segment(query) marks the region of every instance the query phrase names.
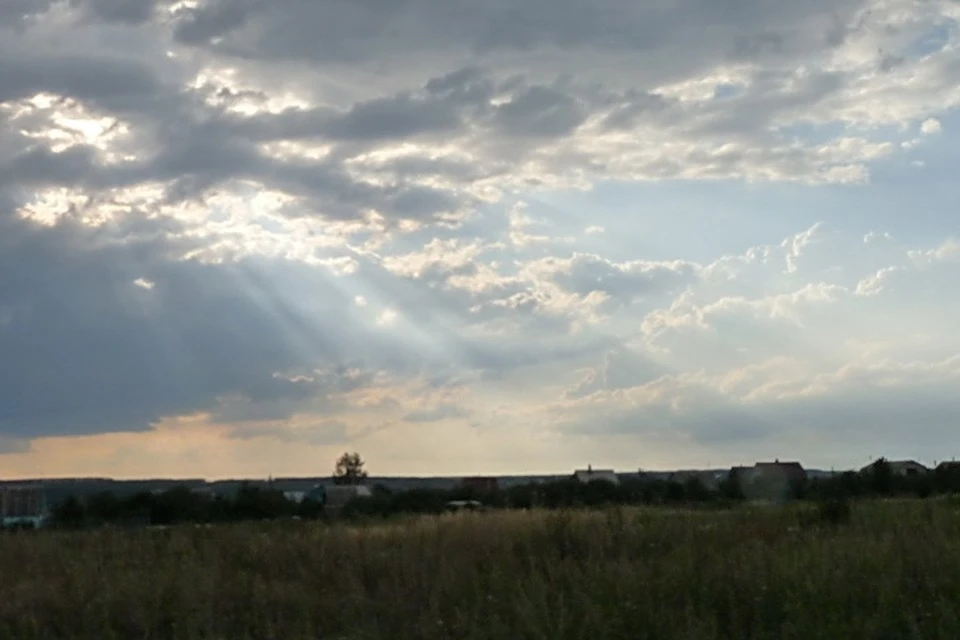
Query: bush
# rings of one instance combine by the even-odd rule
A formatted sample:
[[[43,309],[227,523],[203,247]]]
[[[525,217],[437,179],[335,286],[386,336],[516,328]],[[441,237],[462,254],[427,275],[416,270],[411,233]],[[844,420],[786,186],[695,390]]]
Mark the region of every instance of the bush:
[[[852,508],[849,500],[843,497],[826,499],[818,503],[817,508],[817,522],[823,524],[835,525],[844,524],[850,521],[852,514]]]

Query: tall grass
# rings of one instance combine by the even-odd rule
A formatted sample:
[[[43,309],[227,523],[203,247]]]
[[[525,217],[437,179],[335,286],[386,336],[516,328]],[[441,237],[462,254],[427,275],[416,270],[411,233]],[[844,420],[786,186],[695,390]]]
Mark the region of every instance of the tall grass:
[[[455,639],[786,638],[960,638],[960,508],[946,500],[856,504],[849,524],[821,523],[813,508],[743,509],[724,512],[662,511],[637,509],[555,512],[510,512],[438,516],[362,526],[305,523],[130,531],[12,534],[0,537],[0,638],[112,638]]]

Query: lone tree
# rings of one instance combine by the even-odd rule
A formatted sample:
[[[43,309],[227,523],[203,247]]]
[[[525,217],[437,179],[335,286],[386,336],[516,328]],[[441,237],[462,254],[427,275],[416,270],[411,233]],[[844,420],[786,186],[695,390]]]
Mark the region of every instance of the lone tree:
[[[363,468],[365,463],[357,452],[342,454],[336,462],[333,478],[334,483],[340,485],[353,485],[362,483],[367,477],[367,473]]]

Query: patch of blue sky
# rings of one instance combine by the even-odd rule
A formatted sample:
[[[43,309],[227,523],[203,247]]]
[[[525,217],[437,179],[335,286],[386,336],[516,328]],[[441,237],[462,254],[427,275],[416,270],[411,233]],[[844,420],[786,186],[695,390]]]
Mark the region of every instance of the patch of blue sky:
[[[957,22],[951,21],[935,26],[909,44],[904,51],[905,55],[912,57],[923,57],[937,53],[947,46],[958,29]]]
[[[778,127],[778,131],[785,139],[802,141],[806,144],[823,144],[848,134],[847,126],[841,122],[816,123],[808,122],[797,122]]]
[[[285,233],[287,230],[285,226],[279,221],[271,217],[260,215],[255,218],[254,222],[267,232],[278,234]]]
[[[590,251],[616,261],[643,259],[657,260],[684,259],[707,263],[725,255],[741,253],[751,247],[777,243],[820,222],[857,235],[879,230],[889,232],[905,243],[920,246],[935,245],[960,232],[956,214],[960,198],[955,186],[955,168],[960,160],[960,153],[942,147],[928,157],[925,166],[906,171],[895,156],[871,164],[871,182],[861,185],[808,185],[773,182],[748,184],[738,180],[712,181],[675,181],[632,183],[609,182],[596,185],[592,191],[543,194],[528,201],[531,216],[546,216],[555,221],[555,234],[578,233],[577,244],[569,250]],[[603,227],[604,233],[584,234],[587,226]]]
[[[683,259],[706,263],[728,254],[741,252],[753,246],[774,243],[815,223],[819,218],[813,211],[791,205],[803,187],[783,184],[747,184],[739,180],[716,181],[675,180],[671,181],[638,183],[610,182],[598,184],[590,192],[567,192],[545,195],[529,202],[531,215],[548,215],[556,221],[556,233],[579,233],[576,250],[597,253],[611,260],[664,260]],[[585,234],[584,229],[590,226],[603,227],[603,233]],[[778,207],[780,199],[789,206]]]
[[[853,125],[841,122],[819,123],[796,123],[779,127],[778,132],[787,140],[801,142],[806,146],[829,144],[832,141],[846,137],[859,137],[873,143],[891,142],[897,144],[916,138],[923,119],[919,119],[913,122],[906,121],[893,124],[865,124]]]
[[[442,231],[430,227],[400,240],[406,247],[392,245],[385,253],[417,250],[432,237],[507,241],[509,230],[507,211],[520,199],[528,204],[523,215],[535,221],[547,221],[523,229],[531,235],[574,239],[549,245],[536,243],[485,251],[481,261],[499,260],[502,273],[509,273],[512,259],[549,254],[563,256],[578,252],[594,253],[615,261],[643,259],[656,260],[685,259],[705,263],[755,246],[776,243],[821,221],[856,234],[886,230],[905,243],[928,247],[960,233],[956,213],[960,200],[956,187],[956,168],[960,162],[960,111],[938,115],[944,133],[923,137],[913,149],[898,149],[888,156],[869,163],[870,181],[863,185],[809,185],[771,182],[673,180],[640,182],[602,181],[589,190],[534,191],[484,206],[459,229]],[[801,139],[829,141],[843,135],[862,135],[872,140],[908,140],[918,136],[919,122],[902,132],[897,126],[851,133],[840,123],[824,125],[795,124],[784,129]]]
[[[716,85],[713,98],[716,100],[720,100],[734,98],[744,94],[746,90],[746,85],[735,83],[724,83]]]

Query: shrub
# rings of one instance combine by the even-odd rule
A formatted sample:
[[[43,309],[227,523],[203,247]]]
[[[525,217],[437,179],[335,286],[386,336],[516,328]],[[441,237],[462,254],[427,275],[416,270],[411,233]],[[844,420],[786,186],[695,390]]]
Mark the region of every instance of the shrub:
[[[833,525],[844,524],[850,521],[852,514],[852,510],[850,502],[847,498],[841,497],[825,499],[817,504],[817,516],[816,518],[818,523]]]

